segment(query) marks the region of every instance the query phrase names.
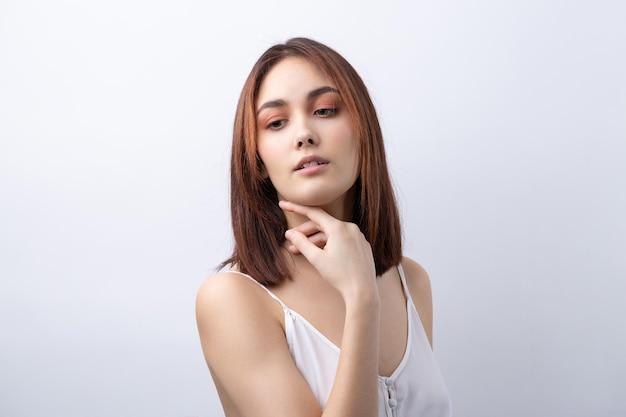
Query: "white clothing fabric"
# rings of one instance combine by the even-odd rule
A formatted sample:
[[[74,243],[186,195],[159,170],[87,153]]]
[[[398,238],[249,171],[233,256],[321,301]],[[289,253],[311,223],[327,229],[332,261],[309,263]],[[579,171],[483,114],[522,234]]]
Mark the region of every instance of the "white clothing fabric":
[[[406,305],[408,320],[407,344],[403,358],[394,372],[388,377],[378,376],[379,394],[379,417],[451,417],[451,405],[449,395],[424,329],[409,292],[402,268],[399,264],[398,269],[406,298]],[[247,277],[266,290],[269,295],[282,305],[284,311],[285,331],[289,350],[296,365],[307,382],[319,404],[324,410],[332,388],[338,364],[340,349],[297,312],[291,309],[270,290],[248,275],[239,273]]]

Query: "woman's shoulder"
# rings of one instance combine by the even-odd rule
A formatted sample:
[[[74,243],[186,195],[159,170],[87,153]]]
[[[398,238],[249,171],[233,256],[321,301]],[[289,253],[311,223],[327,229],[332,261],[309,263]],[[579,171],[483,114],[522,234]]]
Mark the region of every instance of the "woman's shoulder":
[[[426,270],[416,261],[408,257],[403,257],[401,263],[404,274],[413,303],[418,313],[432,347],[433,319],[433,315],[432,292],[430,278]]]
[[[413,297],[413,290],[420,294],[425,291],[430,294],[431,288],[430,279],[429,275],[423,266],[411,258],[406,256],[403,256],[401,263],[406,280]]]
[[[220,309],[232,310],[234,308],[248,306],[252,308],[259,307],[263,308],[275,303],[269,296],[266,290],[250,276],[239,272],[235,270],[221,271],[202,282],[197,291],[196,308],[213,310]]]
[[[200,285],[196,297],[196,317],[200,328],[220,329],[220,324],[225,319],[248,323],[250,318],[263,318],[269,321],[281,321],[280,313],[282,310],[276,301],[272,299],[264,288],[251,277],[235,271],[222,271],[208,278]]]
[[[209,298],[214,297],[221,298],[221,296],[228,295],[235,292],[242,296],[250,295],[254,294],[253,288],[259,285],[252,282],[252,278],[234,270],[228,270],[219,272],[209,277],[202,282],[197,293],[198,297],[203,298]]]

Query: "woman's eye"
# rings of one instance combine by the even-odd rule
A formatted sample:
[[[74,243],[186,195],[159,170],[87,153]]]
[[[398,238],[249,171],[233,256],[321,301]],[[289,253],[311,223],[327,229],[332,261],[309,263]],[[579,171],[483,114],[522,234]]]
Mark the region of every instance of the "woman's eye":
[[[280,129],[286,122],[286,120],[282,119],[284,120],[276,120],[271,122],[267,125],[267,129],[276,130]]]
[[[315,111],[315,114],[319,116],[326,117],[330,116],[336,113],[337,109],[335,108],[322,108]]]

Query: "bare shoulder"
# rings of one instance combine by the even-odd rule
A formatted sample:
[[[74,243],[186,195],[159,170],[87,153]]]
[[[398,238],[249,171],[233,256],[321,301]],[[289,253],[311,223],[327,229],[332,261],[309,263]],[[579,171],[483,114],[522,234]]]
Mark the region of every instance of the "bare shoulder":
[[[410,293],[417,311],[419,315],[432,347],[433,321],[432,289],[429,276],[426,270],[418,263],[412,259],[407,257],[403,257],[402,262],[402,266]]]
[[[422,291],[426,291],[430,297],[431,288],[429,275],[425,269],[416,261],[408,257],[404,256],[402,259],[402,265],[412,296],[420,296]],[[418,292],[418,294],[413,294],[414,290]]]
[[[253,282],[251,278],[246,277],[238,273],[228,271],[219,273],[205,280],[198,289],[196,300],[196,313],[216,313],[220,316],[222,311],[239,311],[239,307],[243,306],[260,307],[264,304],[263,300],[263,296],[267,296],[259,285]]]

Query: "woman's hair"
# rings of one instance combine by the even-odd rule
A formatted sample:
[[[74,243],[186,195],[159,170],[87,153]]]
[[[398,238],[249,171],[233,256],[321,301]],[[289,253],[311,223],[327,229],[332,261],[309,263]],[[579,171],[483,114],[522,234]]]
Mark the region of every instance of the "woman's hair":
[[[353,121],[360,160],[360,170],[355,186],[355,202],[351,221],[357,224],[371,246],[378,276],[399,263],[402,255],[402,240],[399,214],[387,166],[382,134],[374,106],[364,83],[352,66],[336,51],[316,41],[304,38],[292,38],[285,43],[272,46],[255,63],[242,89],[235,115],[232,147],[230,192],[232,229],[234,234],[234,247],[232,255],[219,266],[235,265],[240,272],[247,273],[264,285],[276,285],[291,277],[291,268],[281,251],[287,226],[285,215],[278,205],[277,191],[264,171],[263,164],[257,152],[257,120],[255,107],[260,86],[268,72],[280,61],[289,57],[303,57],[319,68],[335,85]]]

